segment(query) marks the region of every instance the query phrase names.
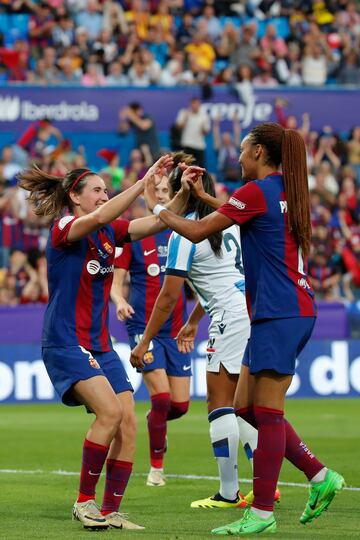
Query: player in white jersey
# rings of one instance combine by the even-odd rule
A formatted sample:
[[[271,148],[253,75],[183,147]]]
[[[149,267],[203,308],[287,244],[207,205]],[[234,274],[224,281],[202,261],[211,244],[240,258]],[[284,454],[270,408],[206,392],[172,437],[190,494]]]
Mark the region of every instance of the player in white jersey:
[[[148,349],[150,341],[157,333],[172,311],[185,280],[189,281],[198,295],[199,300],[178,336],[178,346],[180,350],[188,352],[194,348],[194,341],[199,321],[206,311],[210,315],[209,338],[207,349],[207,395],[211,440],[220,475],[220,490],[215,496],[190,503],[193,508],[223,508],[242,507],[247,504],[238,491],[237,461],[239,438],[239,427],[233,406],[233,400],[244,352],[250,332],[250,327],[245,298],[245,286],[242,266],[239,228],[233,225],[226,231],[212,235],[207,239],[196,245],[173,231],[169,241],[165,280],[140,343],[132,350],[131,361],[132,365],[138,367],[144,366],[143,356]],[[198,219],[212,212],[212,208],[190,194],[186,215],[190,219]],[[240,436],[245,448],[252,452],[257,442],[257,431],[241,419]],[[170,174],[169,182],[173,195],[180,189],[182,174],[185,178],[197,168],[191,167],[184,172],[178,167]],[[212,178],[208,173],[203,172],[203,183],[205,191],[213,198],[215,194]]]

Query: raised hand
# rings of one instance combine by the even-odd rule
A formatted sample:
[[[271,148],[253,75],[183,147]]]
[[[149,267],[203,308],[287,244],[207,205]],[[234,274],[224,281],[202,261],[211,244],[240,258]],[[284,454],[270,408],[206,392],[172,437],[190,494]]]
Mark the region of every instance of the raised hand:
[[[159,177],[154,181],[156,186],[161,180],[163,176],[168,174],[168,170],[173,164],[173,157],[167,154],[162,156],[149,168],[147,172],[143,178],[143,181],[146,183],[147,180],[152,177]]]

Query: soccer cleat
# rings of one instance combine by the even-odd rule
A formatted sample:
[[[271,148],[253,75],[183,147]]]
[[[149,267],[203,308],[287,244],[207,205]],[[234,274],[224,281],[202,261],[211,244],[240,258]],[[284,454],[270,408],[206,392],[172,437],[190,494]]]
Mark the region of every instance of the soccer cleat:
[[[250,507],[253,503],[254,499],[254,494],[252,490],[245,496],[246,505]],[[278,489],[276,489],[274,497],[274,502],[279,503],[280,503],[281,495],[280,490]]]
[[[100,511],[99,507],[93,499],[81,503],[75,502],[72,510],[73,518],[81,522],[86,529],[96,530],[107,529],[108,525],[107,521]]]
[[[147,486],[158,487],[164,486],[166,483],[166,478],[164,474],[163,470],[161,470],[151,469],[148,475],[146,483]]]
[[[112,512],[105,516],[107,523],[110,528],[124,529],[133,530],[142,530],[146,528],[144,527],[133,523],[127,519],[127,514],[116,512]]]
[[[206,498],[201,500],[193,501],[190,506],[193,508],[224,508],[222,509],[229,508],[246,508],[246,503],[243,495],[238,492],[237,500],[233,501],[230,501],[224,498],[218,493],[212,497]]]
[[[273,515],[266,519],[261,518],[249,509],[247,509],[244,514],[243,518],[239,520],[224,526],[213,529],[211,533],[215,535],[223,535],[243,536],[253,534],[266,533],[275,533],[277,528],[275,519]]]
[[[311,521],[315,518],[319,517],[328,507],[338,491],[342,490],[345,485],[345,479],[335,471],[329,470],[326,473],[325,479],[321,482],[311,483],[309,491],[309,498],[305,508],[300,518],[300,523],[304,524]]]

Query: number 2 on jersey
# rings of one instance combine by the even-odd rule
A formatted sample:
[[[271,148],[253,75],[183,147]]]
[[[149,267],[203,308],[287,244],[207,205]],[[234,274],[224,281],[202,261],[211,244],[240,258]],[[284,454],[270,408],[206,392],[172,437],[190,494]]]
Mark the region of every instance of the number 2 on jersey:
[[[239,244],[237,240],[231,233],[228,232],[224,234],[223,239],[225,247],[227,251],[228,252],[232,251],[232,245],[230,244],[234,244],[236,250],[235,257],[235,266],[242,275],[244,275],[244,270],[242,262],[241,251],[240,245]]]

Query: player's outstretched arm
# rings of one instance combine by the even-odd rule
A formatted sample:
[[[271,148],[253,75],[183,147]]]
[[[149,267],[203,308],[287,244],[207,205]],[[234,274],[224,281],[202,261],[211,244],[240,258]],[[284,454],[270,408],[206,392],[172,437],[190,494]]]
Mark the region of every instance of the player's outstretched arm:
[[[139,240],[148,236],[151,236],[167,228],[167,225],[155,216],[148,216],[136,219],[130,222],[128,232],[130,235],[132,241]],[[177,214],[182,214],[186,209],[191,187],[187,186],[183,186],[171,201],[164,206]]]
[[[142,192],[143,194],[145,182],[154,176],[161,178],[167,172],[167,168],[172,166],[173,161],[171,156],[165,155],[160,158],[147,172],[144,177],[129,188],[111,199],[94,211],[75,220],[71,226],[67,239],[70,243],[76,241],[86,236],[92,232],[99,229],[106,224],[110,223],[119,217]]]

